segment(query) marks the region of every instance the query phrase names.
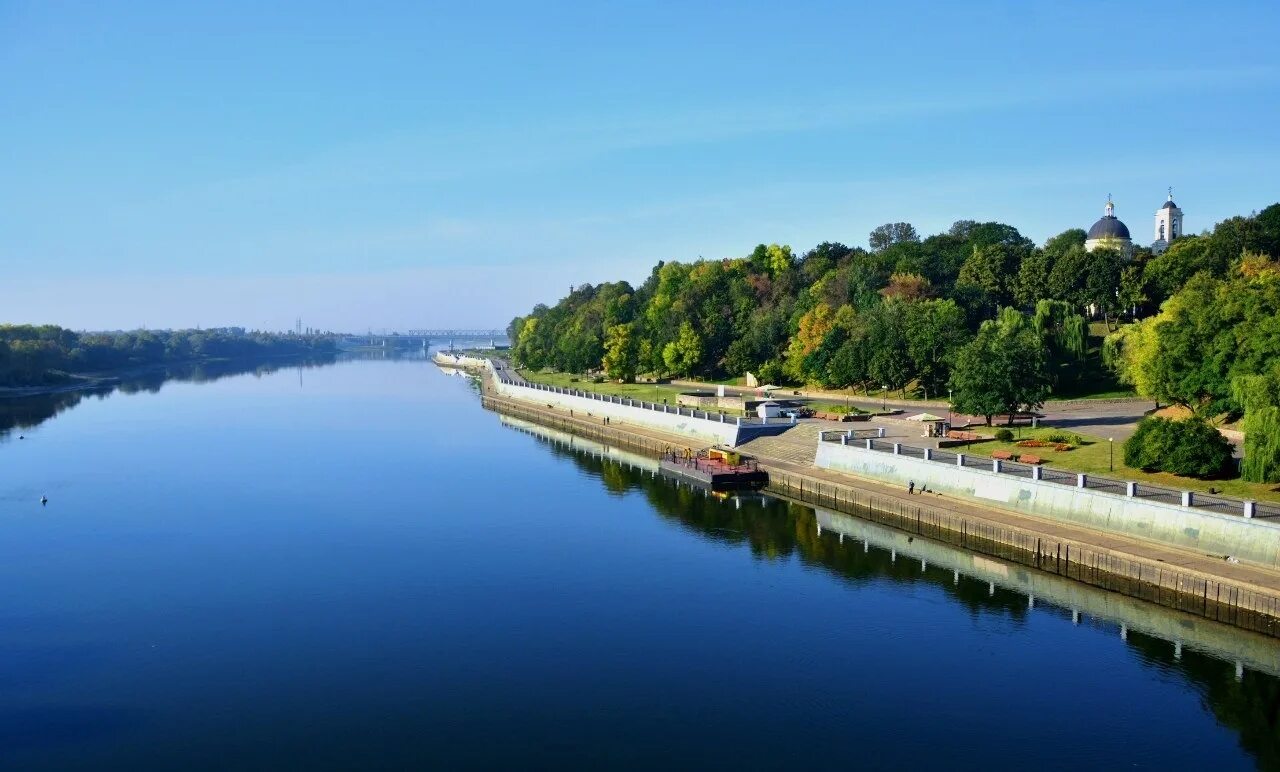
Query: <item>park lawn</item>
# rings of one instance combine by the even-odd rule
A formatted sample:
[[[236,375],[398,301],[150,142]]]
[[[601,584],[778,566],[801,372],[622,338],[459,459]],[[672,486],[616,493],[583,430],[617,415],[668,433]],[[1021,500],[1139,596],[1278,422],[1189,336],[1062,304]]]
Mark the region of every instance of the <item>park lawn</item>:
[[[660,402],[665,398],[675,405],[677,394],[690,391],[689,387],[682,387],[669,384],[629,383],[620,383],[612,381],[593,383],[590,377],[558,372],[551,373],[523,370],[519,372],[531,382],[540,383],[545,385],[576,389],[615,396],[623,396],[640,400]]]
[[[1063,470],[1097,475],[1114,479],[1129,480],[1179,490],[1188,490],[1208,493],[1211,486],[1224,496],[1249,500],[1280,502],[1280,485],[1247,482],[1239,479],[1201,480],[1164,473],[1151,473],[1129,467],[1123,462],[1123,443],[1115,442],[1114,472],[1110,468],[1108,441],[1104,438],[1070,432],[1079,436],[1085,443],[1070,451],[1056,452],[1052,447],[1022,448],[1015,444],[1021,439],[1044,439],[1046,435],[1064,430],[1043,427],[1014,429],[1014,442],[986,441],[967,448],[959,447],[952,450],[974,455],[990,456],[993,452],[1003,450],[1018,455],[1026,453],[1038,456],[1044,460],[1044,465]],[[992,435],[994,428],[977,430],[979,434]]]

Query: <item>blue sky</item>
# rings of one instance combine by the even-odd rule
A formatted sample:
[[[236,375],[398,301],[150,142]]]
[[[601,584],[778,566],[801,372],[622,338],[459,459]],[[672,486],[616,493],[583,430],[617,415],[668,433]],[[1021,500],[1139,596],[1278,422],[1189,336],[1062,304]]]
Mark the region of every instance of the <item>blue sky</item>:
[[[294,321],[337,329],[497,325],[539,301],[554,302],[571,284],[619,278],[640,282],[655,261],[743,255],[759,242],[782,242],[803,250],[824,239],[864,245],[871,227],[904,219],[930,234],[961,218],[1009,222],[1037,241],[1096,219],[1109,192],[1137,239],[1150,240],[1151,218],[1170,184],[1193,232],[1280,200],[1280,61],[1274,42],[1280,14],[1277,3],[790,3],[84,3],[0,2],[0,320],[61,323],[83,329],[235,324],[284,329]]]

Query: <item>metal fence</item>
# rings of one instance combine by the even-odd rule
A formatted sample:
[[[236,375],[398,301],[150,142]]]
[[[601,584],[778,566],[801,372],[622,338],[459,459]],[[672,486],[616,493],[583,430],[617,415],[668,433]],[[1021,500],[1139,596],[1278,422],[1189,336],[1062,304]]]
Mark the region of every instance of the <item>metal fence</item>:
[[[1262,518],[1280,518],[1280,505],[1235,499],[1217,494],[1180,490],[1142,483],[1068,471],[1057,468],[938,449],[909,446],[882,439],[883,433],[869,434],[876,430],[825,430],[820,433],[820,441],[859,446],[878,452],[901,455],[924,461],[1004,474],[1027,479],[1086,489],[1110,495],[1134,497],[1166,504],[1189,507],[1227,515]]]

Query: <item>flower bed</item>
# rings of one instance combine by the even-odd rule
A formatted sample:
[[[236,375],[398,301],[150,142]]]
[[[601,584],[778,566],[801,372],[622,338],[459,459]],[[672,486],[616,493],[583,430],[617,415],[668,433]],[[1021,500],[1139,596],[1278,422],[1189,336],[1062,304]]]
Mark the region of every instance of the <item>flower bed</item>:
[[[1016,447],[1033,448],[1052,448],[1056,451],[1060,452],[1074,450],[1074,445],[1063,442],[1056,442],[1032,439],[1020,441],[1016,443]]]

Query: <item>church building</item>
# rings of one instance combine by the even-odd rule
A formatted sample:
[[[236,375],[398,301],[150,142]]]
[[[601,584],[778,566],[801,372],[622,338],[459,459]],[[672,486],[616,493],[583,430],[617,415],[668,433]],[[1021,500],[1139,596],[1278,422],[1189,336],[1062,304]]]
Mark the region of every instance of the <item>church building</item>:
[[[1127,257],[1133,253],[1133,243],[1128,227],[1114,215],[1114,205],[1109,194],[1104,211],[1104,216],[1094,223],[1087,233],[1085,248],[1090,252],[1101,247],[1116,249]],[[1170,187],[1168,199],[1155,215],[1154,238],[1151,249],[1154,254],[1159,254],[1165,251],[1172,240],[1183,235],[1183,212],[1173,201]]]
[[[1155,240],[1151,246],[1152,252],[1157,255],[1163,253],[1168,247],[1170,241],[1183,235],[1183,212],[1173,201],[1170,187],[1167,200],[1155,214]]]

